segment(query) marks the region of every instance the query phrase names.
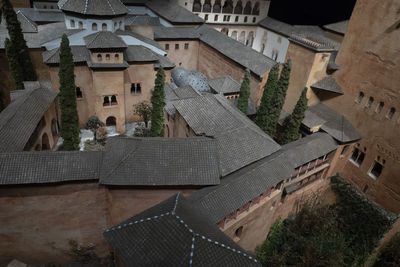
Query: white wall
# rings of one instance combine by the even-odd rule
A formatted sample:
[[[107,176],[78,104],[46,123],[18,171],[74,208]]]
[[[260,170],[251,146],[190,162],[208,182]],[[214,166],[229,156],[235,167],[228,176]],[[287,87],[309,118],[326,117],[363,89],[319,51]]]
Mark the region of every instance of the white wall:
[[[277,62],[282,63],[285,61],[286,56],[289,45],[289,40],[285,37],[281,35],[274,33],[276,32],[269,31],[261,27],[257,27],[256,36],[252,48],[257,51],[262,53],[267,56],[274,59],[273,56],[273,52],[275,49],[278,53],[278,56],[276,60]],[[264,49],[262,52],[261,50],[263,46],[263,42],[264,44]],[[264,43],[265,38],[264,36],[266,33],[266,40]]]

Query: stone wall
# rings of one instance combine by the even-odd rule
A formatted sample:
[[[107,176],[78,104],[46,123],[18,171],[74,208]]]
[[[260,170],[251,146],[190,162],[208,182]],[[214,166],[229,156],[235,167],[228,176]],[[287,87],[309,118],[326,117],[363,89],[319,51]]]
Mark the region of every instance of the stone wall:
[[[173,41],[160,41],[158,42],[164,50],[168,53],[168,57],[177,67],[181,67],[188,70],[198,70],[199,52],[199,48],[200,42],[197,40],[175,40]],[[178,45],[178,49],[175,49],[175,45]],[[187,49],[184,48],[187,43]]]

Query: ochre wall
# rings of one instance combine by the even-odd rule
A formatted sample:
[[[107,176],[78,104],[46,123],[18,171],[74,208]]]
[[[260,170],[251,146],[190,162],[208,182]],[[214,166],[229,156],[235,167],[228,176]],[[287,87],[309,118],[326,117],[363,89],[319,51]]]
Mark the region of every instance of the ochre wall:
[[[335,74],[335,78],[346,95],[324,102],[330,107],[346,116],[362,135],[362,139],[359,143],[362,150],[366,149],[366,154],[363,162],[359,168],[347,160],[341,173],[361,189],[368,185],[367,195],[372,199],[391,211],[400,213],[400,185],[399,181],[400,165],[400,142],[399,138],[400,124],[400,97],[399,93],[400,83],[399,75],[400,71],[400,52],[398,48],[400,41],[399,29],[395,29],[399,22],[399,17],[397,12],[400,8],[400,2],[395,0],[382,1],[376,0],[358,0],[354,8],[347,32],[336,60],[340,68]],[[380,161],[385,160],[383,171],[378,179],[374,179],[367,174],[379,156]],[[384,107],[380,113],[375,113],[377,105],[380,101],[384,102]],[[391,107],[395,108],[396,112],[391,119],[386,117]],[[374,101],[371,108],[365,107],[369,97],[373,97]],[[360,103],[355,102],[360,92],[363,92],[365,96]],[[346,156],[350,157],[351,151]]]
[[[178,40],[174,41],[160,41],[158,42],[164,50],[168,53],[168,57],[177,67],[181,67],[190,70],[197,70],[198,66],[199,54],[199,41],[187,40]],[[179,44],[179,49],[175,49],[175,44]],[[188,49],[184,49],[185,44],[189,45]],[[169,44],[169,50],[166,50],[166,44]]]
[[[14,8],[29,8],[30,6],[30,0],[11,0],[11,4],[12,4]]]

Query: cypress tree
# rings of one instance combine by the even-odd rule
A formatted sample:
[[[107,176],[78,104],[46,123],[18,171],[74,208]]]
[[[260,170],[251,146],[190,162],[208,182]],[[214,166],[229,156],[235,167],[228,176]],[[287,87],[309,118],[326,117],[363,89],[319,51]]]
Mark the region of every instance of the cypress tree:
[[[78,150],[80,141],[79,132],[80,134],[79,125],[79,119],[77,111],[75,86],[74,77],[74,67],[73,58],[69,44],[69,40],[65,34],[63,34],[60,50],[60,64],[59,68],[60,90],[61,123],[62,128],[61,135],[64,140],[63,147],[64,150]]]
[[[14,81],[15,88],[16,90],[20,90],[24,89],[23,80],[24,82],[23,71],[23,70],[21,66],[18,61],[18,52],[16,51],[16,47],[11,43],[10,39],[6,38],[5,43],[5,48],[7,59],[8,57],[9,68]]]
[[[272,98],[276,89],[279,73],[279,64],[276,64],[270,71],[268,77],[266,84],[265,84],[263,93],[259,109],[258,110],[256,119],[256,123],[259,127],[265,131],[266,127],[267,124],[268,126],[268,119],[269,117],[267,115],[271,105]]]
[[[247,115],[248,107],[248,101],[250,94],[250,74],[249,70],[246,69],[246,71],[243,80],[241,84],[239,97],[237,106],[239,110],[240,110],[246,115]]]
[[[164,132],[164,108],[166,104],[165,99],[165,93],[164,89],[165,85],[165,75],[164,71],[162,67],[160,67],[157,72],[155,82],[155,86],[154,91],[151,98],[152,107],[150,136],[155,137],[159,136],[163,138]]]
[[[276,129],[280,114],[281,111],[284,104],[289,83],[291,67],[291,63],[290,59],[283,65],[283,69],[280,76],[279,80],[277,84],[277,87],[271,102],[271,107],[268,112],[268,124],[266,125],[265,132],[272,137],[274,137],[276,133]]]
[[[308,101],[306,96],[307,90],[307,88],[304,88],[298,101],[291,115],[286,119],[284,129],[282,135],[280,139],[280,142],[282,145],[297,140],[299,136],[299,131],[300,127],[305,115],[305,111],[307,110],[307,103]]]
[[[17,15],[14,10],[12,5],[9,0],[0,0],[0,6],[1,12],[5,19],[6,20],[7,28],[10,38],[9,45],[9,49],[11,46],[14,51],[6,55],[14,58],[7,58],[14,63],[10,63],[10,69],[15,71],[10,72],[14,75],[16,71],[19,71],[18,77],[14,78],[14,80],[18,80],[22,78],[22,81],[34,81],[37,79],[35,71],[32,63],[30,58],[28,48],[24,39],[20,23],[17,18]],[[15,66],[11,66],[17,62],[20,68],[15,68]]]

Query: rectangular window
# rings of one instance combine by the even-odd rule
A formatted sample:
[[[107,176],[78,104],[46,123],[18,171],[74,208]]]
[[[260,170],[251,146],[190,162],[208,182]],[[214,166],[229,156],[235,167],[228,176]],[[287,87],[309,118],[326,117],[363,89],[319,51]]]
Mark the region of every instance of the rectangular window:
[[[276,61],[278,57],[279,53],[278,50],[274,49],[272,51],[272,59]]]
[[[372,178],[376,179],[380,176],[383,169],[383,164],[382,166],[379,162],[375,161],[374,160],[374,164],[371,169],[369,173],[369,174]]]
[[[185,43],[184,45],[184,49],[187,50],[189,49],[189,43]]]
[[[256,21],[256,17],[253,17],[253,21],[251,22],[255,23]]]
[[[206,20],[204,21],[208,21],[208,14],[206,14],[204,19]]]
[[[165,44],[165,50],[169,50],[169,44]]]
[[[239,20],[239,16],[236,16],[235,18],[235,22],[238,22]]]
[[[355,148],[350,159],[355,165],[359,167],[362,163],[365,157],[365,153],[361,151],[357,148]]]
[[[179,50],[179,44],[175,44],[175,50]]]
[[[214,21],[218,21],[218,15],[215,15],[214,17]]]
[[[139,83],[132,83],[131,86],[131,94],[141,94],[141,84]]]

